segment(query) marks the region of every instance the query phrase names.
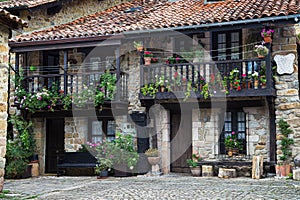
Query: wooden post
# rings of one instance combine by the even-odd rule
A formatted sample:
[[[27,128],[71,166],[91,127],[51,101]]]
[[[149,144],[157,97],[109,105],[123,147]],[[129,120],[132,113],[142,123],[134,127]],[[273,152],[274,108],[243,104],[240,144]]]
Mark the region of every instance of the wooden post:
[[[252,178],[255,179],[260,179],[263,173],[263,156],[253,156],[252,167]]]
[[[64,96],[65,96],[67,95],[68,85],[67,86],[68,80],[67,72],[68,70],[68,60],[67,62],[68,58],[68,50],[64,50]]]
[[[120,81],[121,76],[120,63],[121,65],[120,56],[120,47],[119,47],[115,50],[116,64],[116,76],[117,80],[116,87],[117,88],[116,99],[117,100],[119,101],[120,99],[120,95],[122,91],[122,93],[125,92],[121,90],[125,88],[120,88],[121,86],[120,82],[121,80]]]

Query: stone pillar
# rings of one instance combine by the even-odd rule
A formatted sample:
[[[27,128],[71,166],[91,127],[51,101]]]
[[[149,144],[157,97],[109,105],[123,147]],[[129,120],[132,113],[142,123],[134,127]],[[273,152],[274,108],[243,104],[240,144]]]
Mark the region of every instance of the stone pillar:
[[[46,143],[45,145],[46,137],[46,124],[44,118],[36,118],[32,120],[33,124],[34,135],[34,139],[36,140],[37,153],[39,158],[39,174],[44,174],[45,170],[45,155]]]
[[[2,191],[4,182],[4,175],[5,161],[6,147],[7,125],[7,116],[8,88],[8,65],[5,63],[8,63],[8,42],[9,30],[3,26],[1,27],[0,28],[0,36],[1,34],[0,43],[0,96],[0,191]]]
[[[171,158],[170,149],[170,113],[168,110],[162,109],[161,109],[159,113],[156,117],[156,123],[157,139],[158,147],[160,152],[161,158],[161,166],[162,170],[161,170],[163,174],[168,174],[170,171]]]
[[[299,128],[300,113],[299,86],[298,71],[299,63],[297,63],[297,54],[296,29],[299,35],[300,30],[295,28],[293,25],[289,26],[285,25],[285,26],[281,28],[277,28],[274,35],[273,44],[273,53],[274,59],[277,64],[277,69],[278,75],[275,80],[276,81],[275,86],[277,90],[277,94],[275,102],[275,106],[276,110],[275,113],[277,123],[281,118],[287,121],[293,131],[294,132],[288,136],[294,139],[294,144],[292,148],[292,157],[300,153],[300,126]],[[281,147],[280,143],[281,139],[279,136],[279,128],[277,125],[277,135],[276,140],[277,148],[276,155],[278,160],[282,154]]]

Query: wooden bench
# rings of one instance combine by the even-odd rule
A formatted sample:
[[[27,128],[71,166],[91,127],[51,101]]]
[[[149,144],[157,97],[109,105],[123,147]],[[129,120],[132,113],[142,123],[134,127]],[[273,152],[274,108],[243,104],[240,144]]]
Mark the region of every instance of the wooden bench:
[[[88,152],[65,152],[62,154],[58,154],[57,159],[57,176],[59,176],[63,174],[65,174],[67,168],[93,168],[96,166],[97,160],[95,157]]]

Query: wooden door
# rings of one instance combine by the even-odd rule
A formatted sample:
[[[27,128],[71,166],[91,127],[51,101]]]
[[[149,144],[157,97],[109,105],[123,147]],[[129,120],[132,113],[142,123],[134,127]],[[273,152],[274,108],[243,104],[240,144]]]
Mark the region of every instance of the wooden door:
[[[57,155],[58,153],[62,153],[64,150],[64,120],[63,118],[59,118],[57,119],[47,119],[46,124],[46,145],[45,166],[45,173],[56,173]]]
[[[186,160],[190,158],[191,158],[192,152],[192,124],[191,113],[186,113],[182,114],[172,114],[171,117],[171,171],[173,172],[184,173],[189,173],[190,171],[189,167],[187,164]]]

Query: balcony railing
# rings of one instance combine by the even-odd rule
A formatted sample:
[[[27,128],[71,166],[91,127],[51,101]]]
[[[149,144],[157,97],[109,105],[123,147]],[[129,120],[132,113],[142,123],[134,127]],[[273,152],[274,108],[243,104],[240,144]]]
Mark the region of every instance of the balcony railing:
[[[101,83],[100,77],[106,72],[102,71],[81,69],[78,67],[73,67],[67,71],[64,71],[62,67],[58,66],[36,66],[32,70],[32,66],[30,67],[22,67],[23,71],[23,76],[22,87],[28,92],[32,94],[42,91],[42,89],[53,90],[53,86],[54,87],[64,93],[64,95],[75,95],[80,93],[85,90],[90,89],[94,89]],[[114,97],[114,100],[126,100],[128,95],[127,83],[128,79],[128,75],[121,72],[119,76],[117,75],[115,70],[110,70],[110,74],[115,74],[120,79],[116,81],[116,89]],[[105,90],[105,97],[110,95],[106,92],[106,88],[102,88]]]
[[[168,64],[154,64],[147,66],[141,66],[141,90],[144,90],[144,95],[140,94],[142,99],[153,98],[155,95],[146,95],[145,88],[152,86],[157,87],[157,92],[163,92],[159,90],[160,85],[164,85],[165,91],[170,92],[182,92],[184,95],[190,86],[189,90],[193,90],[198,98],[206,98],[210,96],[219,96],[216,94],[224,92],[229,97],[256,96],[274,96],[275,94],[273,79],[273,71],[267,59],[260,59],[257,58],[253,59],[210,62],[192,63]],[[170,98],[170,94],[164,95],[160,93],[160,95],[154,98]],[[209,95],[205,97],[205,90],[208,90]]]

